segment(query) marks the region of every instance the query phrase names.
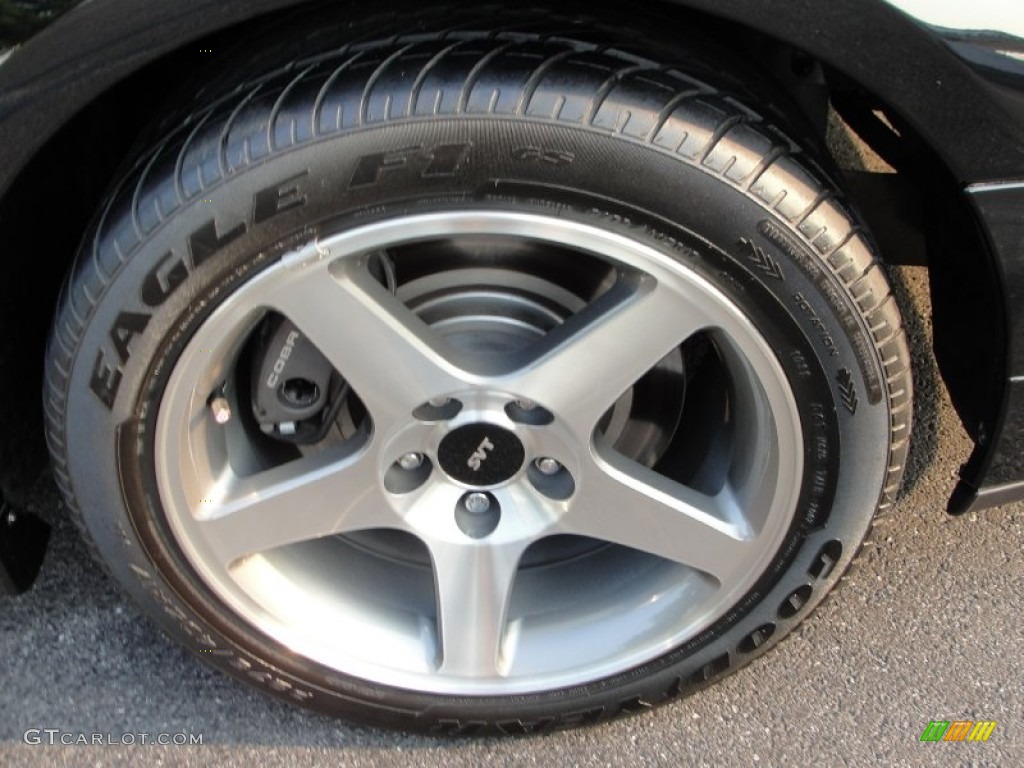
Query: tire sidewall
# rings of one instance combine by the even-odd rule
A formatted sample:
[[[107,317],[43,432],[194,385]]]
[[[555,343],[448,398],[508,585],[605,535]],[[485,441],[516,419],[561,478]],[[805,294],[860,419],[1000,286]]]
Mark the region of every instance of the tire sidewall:
[[[860,373],[865,363],[835,307],[837,295],[860,318],[847,290],[793,225],[719,177],[649,146],[593,131],[524,120],[462,118],[415,121],[359,131],[290,150],[233,175],[144,236],[122,257],[105,286],[98,287],[71,371],[66,402],[67,460],[73,489],[90,534],[114,575],[168,632],[207,661],[274,694],[329,712],[385,724],[461,727],[469,708],[477,721],[568,725],[606,717],[621,709],[695,689],[761,653],[780,639],[815,606],[846,568],[869,527],[888,466],[889,402],[862,397],[854,412],[840,406],[842,371],[852,372],[862,394],[871,386]],[[152,431],[161,385],[192,331],[232,290],[283,255],[317,237],[397,215],[470,207],[544,213],[602,227],[652,245],[708,279],[746,311],[772,345],[798,397],[804,424],[806,473],[802,506],[773,570],[730,614],[684,645],[637,668],[590,684],[513,698],[437,696],[374,686],[291,656],[238,619],[196,577],[169,532],[151,482]],[[196,265],[190,263],[190,240],[212,221],[218,234],[239,233]],[[95,392],[101,359],[121,372],[109,409]],[[134,218],[130,205],[109,219],[107,251],[125,250],[117,242]],[[154,307],[142,299],[156,269],[171,287]],[[782,277],[768,276],[750,264],[751,246],[773,259]],[[824,547],[839,541],[842,555],[826,570],[812,576]],[[803,595],[800,609],[783,618],[779,609],[795,594]],[[808,487],[816,482],[828,487],[808,509]],[[752,632],[772,626],[765,640],[748,652]],[[786,234],[785,244],[764,235],[766,221]],[[822,278],[831,281],[833,293],[820,289]],[[807,269],[813,262],[823,266],[821,275]],[[874,375],[882,376],[876,355]]]

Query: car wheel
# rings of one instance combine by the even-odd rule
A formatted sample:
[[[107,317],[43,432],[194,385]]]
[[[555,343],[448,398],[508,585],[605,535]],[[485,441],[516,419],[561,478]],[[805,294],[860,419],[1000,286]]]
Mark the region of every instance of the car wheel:
[[[112,574],[171,635],[209,662],[273,694],[328,713],[379,724],[449,732],[533,730],[595,721],[662,702],[703,686],[761,654],[799,623],[848,569],[873,521],[897,491],[908,442],[911,382],[898,311],[867,236],[820,164],[821,148],[794,144],[795,129],[766,100],[731,85],[743,68],[728,58],[658,62],[579,39],[481,30],[335,45],[206,95],[147,150],[113,190],[68,281],[49,345],[45,402],[55,474],[69,506]]]

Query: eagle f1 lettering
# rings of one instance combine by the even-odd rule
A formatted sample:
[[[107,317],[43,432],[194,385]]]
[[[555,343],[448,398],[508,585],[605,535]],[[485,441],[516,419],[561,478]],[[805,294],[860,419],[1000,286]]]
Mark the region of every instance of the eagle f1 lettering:
[[[194,271],[214,253],[244,234],[252,227],[280,214],[306,204],[307,198],[305,192],[309,170],[305,170],[279,182],[256,191],[253,195],[250,219],[221,224],[214,220],[207,220],[186,237],[182,246],[163,255],[144,278],[139,300],[148,309],[157,309],[181,286]],[[133,338],[145,330],[152,315],[150,311],[138,312],[123,310],[115,319],[107,335],[107,345],[98,349],[90,380],[90,389],[109,410],[113,407],[132,349]]]

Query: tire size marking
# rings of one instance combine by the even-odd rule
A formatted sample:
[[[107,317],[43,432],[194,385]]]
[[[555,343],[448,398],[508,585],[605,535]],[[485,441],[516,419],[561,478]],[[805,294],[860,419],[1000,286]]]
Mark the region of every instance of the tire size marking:
[[[307,169],[280,182],[258,190],[253,195],[250,221],[240,221],[232,227],[220,230],[212,218],[195,229],[187,238],[187,256],[172,250],[163,255],[143,278],[139,299],[147,307],[155,309],[164,303],[185,281],[191,274],[213,254],[257,225],[282,213],[305,205],[308,199],[304,191],[304,181],[311,172]],[[90,388],[107,409],[112,409],[122,380],[124,369],[132,353],[132,339],[146,329],[153,313],[122,310],[116,317],[107,335],[114,354],[102,348],[97,353],[90,378]]]
[[[804,523],[808,529],[818,528],[824,522],[820,519],[823,514],[827,516],[831,505],[825,497],[830,481],[830,465],[831,461],[829,431],[830,420],[827,414],[833,410],[818,402],[809,402],[808,406],[812,430],[811,457],[817,466],[810,473],[808,481],[810,485],[810,495],[802,512]]]

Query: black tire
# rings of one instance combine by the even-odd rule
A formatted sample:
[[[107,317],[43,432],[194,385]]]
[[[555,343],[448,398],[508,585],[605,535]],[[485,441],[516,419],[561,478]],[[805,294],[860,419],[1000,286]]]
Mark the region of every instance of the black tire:
[[[689,70],[588,43],[584,29],[573,39],[483,31],[384,39],[325,50],[207,94],[179,126],[153,142],[112,192],[84,245],[60,303],[47,354],[45,408],[54,472],[67,505],[113,576],[168,633],[207,662],[271,694],[331,714],[376,724],[439,732],[523,732],[595,722],[674,699],[715,681],[774,646],[814,608],[853,562],[875,516],[890,507],[899,486],[909,440],[911,384],[908,353],[896,304],[865,232],[817,161],[821,148],[796,146],[787,136],[798,134],[750,94],[724,91],[709,72],[739,67],[705,58]],[[658,250],[708,281],[746,314],[773,348],[799,407],[804,462],[799,501],[781,545],[743,598],[698,634],[631,668],[569,686],[510,695],[465,696],[416,691],[364,680],[294,653],[238,616],[194,569],[167,522],[156,480],[153,433],[164,386],[194,331],[235,291],[304,243],[371,222],[422,212],[495,209],[544,215],[599,228]]]

